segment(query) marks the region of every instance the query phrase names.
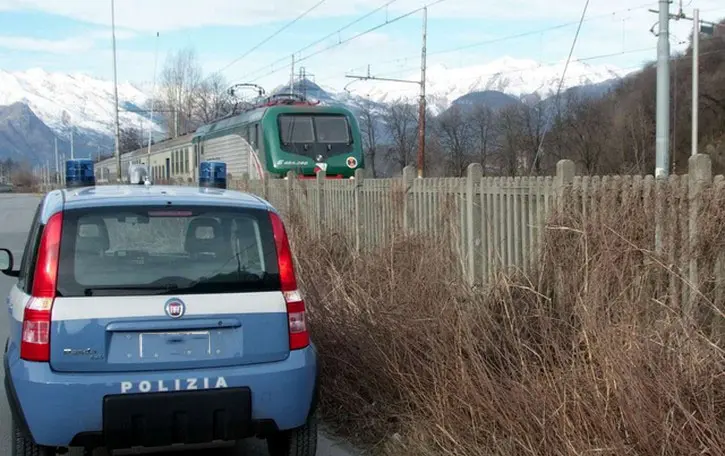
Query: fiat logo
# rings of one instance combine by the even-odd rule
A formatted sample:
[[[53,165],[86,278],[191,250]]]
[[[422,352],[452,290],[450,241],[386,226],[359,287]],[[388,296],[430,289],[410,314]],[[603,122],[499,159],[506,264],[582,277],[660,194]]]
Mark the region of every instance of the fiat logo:
[[[169,317],[174,318],[180,318],[185,314],[186,308],[185,304],[181,300],[177,298],[172,298],[166,302],[165,307],[165,312]]]

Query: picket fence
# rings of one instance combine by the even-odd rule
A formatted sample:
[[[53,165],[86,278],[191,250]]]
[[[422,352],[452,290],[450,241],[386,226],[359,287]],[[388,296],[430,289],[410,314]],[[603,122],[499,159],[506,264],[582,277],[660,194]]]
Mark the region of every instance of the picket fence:
[[[234,187],[263,197],[284,212],[296,209],[322,237],[341,232],[353,239],[357,250],[379,248],[402,234],[428,234],[434,242],[451,242],[459,255],[461,266],[470,284],[486,283],[497,274],[515,269],[527,272],[534,266],[541,246],[543,234],[553,210],[563,208],[593,214],[597,206],[609,199],[643,198],[646,207],[660,207],[652,221],[657,243],[662,244],[670,231],[661,228],[668,226],[667,220],[686,229],[676,243],[690,243],[697,220],[688,218],[686,205],[697,212],[697,194],[712,182],[723,185],[723,176],[712,177],[710,157],[702,154],[691,157],[689,175],[675,175],[663,180],[648,176],[575,176],[575,164],[568,160],[559,161],[555,177],[484,177],[480,164],[471,164],[464,178],[416,178],[414,167],[405,167],[402,178],[366,179],[361,171],[351,180],[326,179],[323,172],[314,180],[297,179],[291,173],[286,180],[254,181],[241,180],[233,182]],[[688,200],[674,203],[675,195],[667,189],[687,188]],[[679,208],[669,213],[663,210],[668,206]]]

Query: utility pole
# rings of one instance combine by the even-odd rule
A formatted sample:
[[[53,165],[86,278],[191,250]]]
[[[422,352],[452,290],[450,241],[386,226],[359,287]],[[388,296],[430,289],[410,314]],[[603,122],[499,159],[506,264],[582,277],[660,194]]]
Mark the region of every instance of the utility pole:
[[[693,21],[692,53],[692,127],[691,154],[695,155],[698,151],[699,131],[699,49],[700,33],[712,35],[717,24],[712,22],[700,20],[699,9],[694,9],[692,18],[683,13],[681,1],[678,14],[669,14],[668,6],[669,2],[664,0],[660,0],[660,10],[648,10],[654,13],[659,13],[659,18],[657,83],[657,154],[656,177],[666,177],[668,173],[669,145],[669,29],[668,19]],[[659,174],[662,169],[661,164],[665,164],[663,176]],[[666,89],[659,89],[662,85],[667,85]],[[668,106],[661,108],[664,103]],[[668,37],[663,40],[664,35]]]
[[[691,155],[696,155],[698,152],[698,132],[699,88],[699,38],[700,30],[699,9],[695,9],[693,21],[692,64],[692,146]]]
[[[154,73],[152,95],[152,103],[150,117],[150,121],[148,141],[147,160],[148,170],[150,173],[151,161],[151,147],[153,127],[153,121],[155,105],[156,86],[157,76],[158,49],[159,43],[159,32],[157,32],[156,39],[156,45],[154,65]]]
[[[422,48],[421,53],[421,70],[420,93],[419,109],[418,156],[418,179],[423,177],[425,157],[425,144],[426,140],[425,136],[426,130],[426,77],[427,55],[427,7],[424,7],[423,12]]]
[[[291,63],[290,84],[290,93],[294,93],[294,89],[295,81],[294,82],[295,76],[295,58],[294,54],[292,54],[291,59]]]
[[[370,66],[368,65],[367,75],[363,76],[359,75],[346,75],[346,78],[361,80],[366,81],[366,80],[381,81],[415,84],[420,86],[418,129],[417,177],[422,178],[424,174],[425,156],[426,112],[426,79],[427,57],[427,7],[424,7],[423,27],[421,57],[421,80],[409,80],[390,78],[385,78],[375,77],[370,74]]]
[[[121,156],[120,151],[120,131],[119,114],[118,91],[117,73],[116,52],[115,21],[115,4],[114,0],[111,0],[112,37],[113,49],[113,62],[114,84],[115,112],[115,152],[117,164],[117,176],[118,184],[122,184]]]
[[[58,145],[57,136],[55,139],[54,149],[55,165],[56,174],[55,179],[57,184],[60,184],[60,166],[58,154]]]
[[[669,22],[670,18],[669,7],[670,0],[659,0],[659,22],[656,94],[656,157],[655,178],[666,178],[669,173],[669,167],[670,103],[670,79],[669,62],[670,56],[669,33]]]

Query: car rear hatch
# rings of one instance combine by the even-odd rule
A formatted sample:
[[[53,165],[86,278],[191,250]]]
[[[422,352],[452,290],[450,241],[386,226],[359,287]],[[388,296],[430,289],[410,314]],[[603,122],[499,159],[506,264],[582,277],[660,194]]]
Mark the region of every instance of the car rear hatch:
[[[52,312],[50,343],[50,363],[53,370],[69,372],[147,371],[243,365],[281,361],[290,354],[289,322],[285,297],[282,291],[272,223],[267,210],[193,206],[166,208],[133,206],[127,207],[72,209],[64,213],[57,290]]]

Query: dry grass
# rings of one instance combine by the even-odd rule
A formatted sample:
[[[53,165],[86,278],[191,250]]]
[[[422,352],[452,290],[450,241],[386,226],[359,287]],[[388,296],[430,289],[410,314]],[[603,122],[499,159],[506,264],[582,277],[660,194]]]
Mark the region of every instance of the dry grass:
[[[458,277],[455,254],[423,238],[398,239],[376,251],[357,256],[349,243],[338,237],[335,242],[319,242],[313,234],[291,219],[294,250],[305,253],[297,259],[311,311],[310,320],[323,365],[323,412],[327,420],[353,441],[373,445],[377,452],[399,455],[713,455],[725,453],[725,358],[711,327],[712,315],[721,319],[713,286],[699,299],[700,307],[712,309],[709,319],[687,319],[670,288],[671,277],[682,283],[675,265],[652,255],[652,210],[641,202],[601,202],[596,218],[577,214],[551,219],[536,279],[504,275],[487,291],[470,291]],[[698,247],[699,253],[722,248],[723,206],[711,197]],[[322,239],[329,241],[336,233],[325,233]]]

